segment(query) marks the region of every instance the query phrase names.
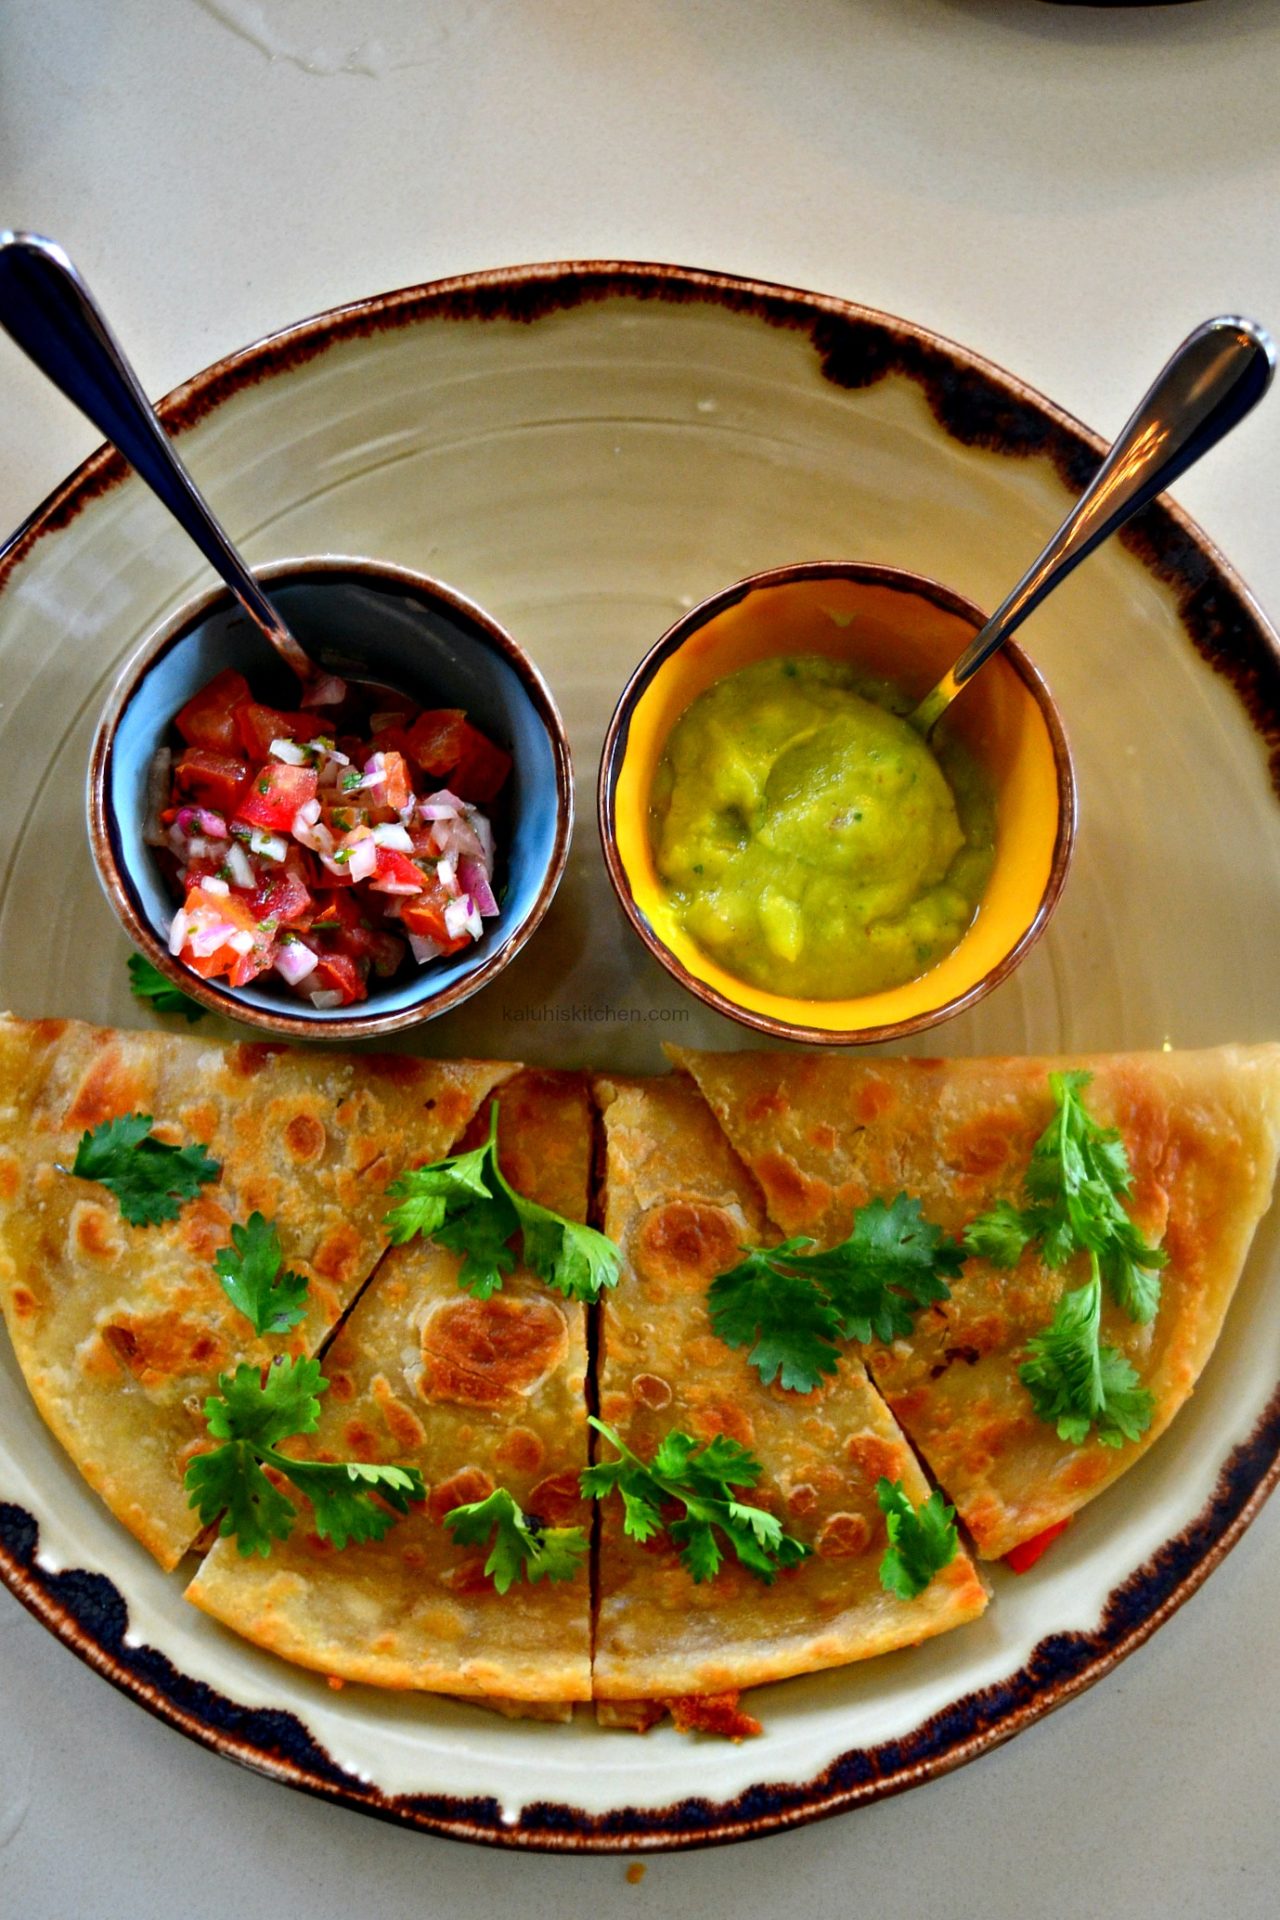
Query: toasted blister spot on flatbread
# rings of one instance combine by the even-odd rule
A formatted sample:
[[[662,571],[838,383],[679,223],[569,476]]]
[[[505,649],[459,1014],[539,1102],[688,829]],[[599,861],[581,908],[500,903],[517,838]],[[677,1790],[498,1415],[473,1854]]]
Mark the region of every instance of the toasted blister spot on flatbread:
[[[571,1338],[566,1316],[552,1301],[534,1295],[524,1298],[500,1294],[484,1300],[466,1298],[441,1302],[428,1316],[422,1334],[423,1369],[418,1389],[424,1398],[488,1408],[530,1395],[563,1361]]]
[[[670,1048],[676,1063],[691,1074],[742,1162],[762,1182],[774,1232],[811,1235],[824,1247],[844,1239],[861,1198],[914,1194],[928,1216],[953,1234],[1001,1199],[1020,1205],[1030,1151],[1053,1113],[1049,1071],[1076,1066],[1094,1075],[1085,1102],[1101,1122],[1119,1128],[1133,1169],[1131,1212],[1169,1256],[1156,1320],[1137,1326],[1108,1300],[1101,1338],[1124,1353],[1155,1400],[1155,1419],[1140,1441],[1109,1450],[1094,1440],[1073,1447],[1037,1416],[1018,1374],[1032,1336],[1048,1325],[1062,1290],[1086,1277],[1080,1264],[1051,1273],[1030,1249],[1010,1271],[971,1258],[951,1285],[951,1300],[918,1314],[911,1336],[865,1350],[872,1376],[985,1556],[997,1557],[1079,1508],[1132,1466],[1174,1418],[1210,1357],[1259,1220],[1270,1202],[1280,1139],[1280,1045],[1190,1052],[1044,1059],[863,1062],[835,1055],[715,1054]]]
[[[487,1302],[459,1290],[460,1256],[418,1239],[388,1252],[324,1357],[326,1376],[342,1383],[341,1397],[326,1396],[309,1449],[339,1459],[349,1444],[421,1472],[428,1494],[382,1540],[318,1555],[301,1529],[264,1561],[241,1559],[231,1541],[217,1542],[188,1589],[193,1602],[251,1640],[328,1675],[388,1686],[446,1691],[509,1712],[559,1719],[590,1694],[590,1583],[586,1566],[569,1582],[517,1583],[500,1596],[485,1571],[486,1550],[457,1544],[443,1522],[453,1507],[475,1503],[501,1485],[545,1525],[590,1525],[590,1513],[577,1495],[577,1476],[586,1463],[586,1314],[518,1267]],[[581,1076],[540,1072],[519,1074],[497,1093],[504,1164],[526,1168],[529,1197],[574,1219],[586,1219],[592,1150],[591,1111]],[[486,1100],[468,1137],[482,1140],[489,1126]]]
[[[963,1552],[958,1583],[934,1583],[911,1604],[886,1593],[879,1582],[883,1529],[869,1466],[887,1467],[919,1502],[929,1490],[916,1460],[858,1360],[849,1355],[823,1394],[800,1397],[765,1387],[741,1353],[716,1339],[707,1314],[707,1290],[713,1275],[767,1236],[762,1196],[690,1081],[674,1076],[654,1082],[603,1079],[596,1084],[606,1128],[605,1229],[623,1250],[623,1276],[601,1305],[600,1401],[602,1412],[643,1459],[673,1427],[706,1439],[723,1432],[751,1447],[764,1469],[758,1486],[740,1497],[773,1512],[815,1553],[767,1586],[730,1558],[713,1580],[695,1584],[665,1533],[642,1545],[625,1537],[619,1500],[601,1503],[594,1686],[603,1724],[649,1725],[671,1705],[845,1662],[926,1638],[975,1617],[986,1606],[986,1591]],[[855,1435],[867,1445],[866,1463],[851,1446]],[[636,1391],[642,1379],[668,1391]]]
[[[470,1115],[513,1068],[479,1062],[417,1062],[405,1080],[372,1074],[358,1057],[244,1045],[222,1048],[195,1035],[94,1029],[77,1023],[30,1023],[0,1016],[0,1301],[23,1374],[49,1426],[112,1509],[166,1567],[174,1565],[198,1532],[181,1477],[220,1371],[282,1351],[315,1351],[386,1247],[384,1185],[350,1177],[376,1151],[386,1156],[389,1180],[409,1165],[443,1156]],[[83,1131],[135,1110],[153,1115],[155,1137],[177,1144],[199,1139],[222,1170],[170,1223],[131,1227],[106,1188],[67,1174]],[[287,1339],[260,1339],[226,1299],[212,1257],[256,1205],[276,1222],[287,1266],[314,1277],[305,1323]],[[352,1111],[354,1131],[331,1130],[320,1158],[299,1162],[284,1144],[291,1124],[301,1116],[333,1116],[340,1106]],[[324,1270],[307,1259],[323,1250]]]

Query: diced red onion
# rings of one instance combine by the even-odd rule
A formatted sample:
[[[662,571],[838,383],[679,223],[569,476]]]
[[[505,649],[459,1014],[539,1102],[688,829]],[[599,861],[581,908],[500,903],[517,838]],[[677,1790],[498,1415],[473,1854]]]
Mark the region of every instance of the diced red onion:
[[[272,758],[287,764],[297,766],[305,765],[309,757],[306,749],[288,738],[275,738],[270,743],[269,752]]]
[[[343,994],[337,990],[318,990],[310,993],[308,997],[315,1008],[324,1011],[336,1009],[343,1004]]]
[[[172,921],[169,934],[169,952],[176,957],[180,952],[186,941],[189,929],[189,919],[184,909],[179,909]]]
[[[378,847],[375,837],[371,834],[367,834],[353,843],[351,835],[346,836],[343,844],[350,847],[350,858],[346,869],[354,883],[368,878],[376,871]]]
[[[445,950],[439,943],[427,936],[409,933],[409,943],[415,959],[419,964],[423,964],[441,955]]]
[[[465,806],[464,802],[447,789],[441,789],[428,796],[419,803],[420,814],[423,820],[427,822],[458,817],[463,813]]]
[[[464,857],[459,864],[459,878],[462,887],[471,897],[480,915],[484,917],[496,917],[500,911],[497,900],[493,893],[488,875],[480,860]]]
[[[314,825],[320,820],[322,811],[321,804],[318,799],[312,798],[301,805],[296,812],[293,825],[293,833],[298,834],[300,821],[303,825]]]
[[[233,932],[230,936],[227,943],[236,952],[242,955],[247,955],[252,952],[256,943],[255,936],[252,932],[246,929],[240,929]]]
[[[288,843],[284,836],[255,828],[250,831],[248,841],[250,850],[261,857],[279,862],[287,859]]]
[[[250,889],[256,886],[257,880],[247,855],[239,842],[232,842],[226,857],[226,864],[231,875],[233,884],[241,888]]]
[[[458,884],[454,863],[447,857],[442,857],[439,861],[437,867],[437,877],[441,885],[447,893],[456,898],[460,891]]]
[[[318,956],[301,940],[295,939],[282,943],[274,961],[274,968],[290,986],[296,986],[313,972],[318,964]]]
[[[216,876],[209,876],[202,881],[202,890],[207,894],[218,896],[228,896],[230,892],[229,883]]]
[[[394,823],[379,823],[372,828],[372,839],[377,846],[389,848],[408,854],[413,852],[413,842],[405,826]]]
[[[227,839],[228,827],[223,817],[208,809],[189,805],[178,810],[174,824],[180,833],[187,836],[200,834],[212,839]]]
[[[444,909],[444,916],[446,931],[451,940],[459,938],[463,933],[468,931],[468,923],[470,915],[470,902],[463,898],[447,900]]]
[[[348,690],[345,682],[334,674],[318,677],[303,693],[300,704],[305,709],[338,705],[346,698]]]
[[[492,875],[494,867],[494,839],[492,826],[486,815],[473,809],[470,814],[470,824],[481,845],[481,858],[488,874]]]

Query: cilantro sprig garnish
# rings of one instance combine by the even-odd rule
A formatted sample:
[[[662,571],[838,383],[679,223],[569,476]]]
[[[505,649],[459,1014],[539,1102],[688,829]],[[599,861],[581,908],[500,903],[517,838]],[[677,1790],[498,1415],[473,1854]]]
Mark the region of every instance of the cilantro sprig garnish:
[[[1103,1127],[1087,1112],[1081,1096],[1093,1075],[1080,1070],[1049,1074],[1056,1114],[1035,1145],[1023,1180],[1029,1204],[1021,1209],[1003,1201],[971,1223],[965,1234],[966,1249],[1003,1268],[1015,1264],[1028,1244],[1038,1242],[1046,1265],[1057,1269],[1082,1252],[1092,1256],[1113,1299],[1133,1321],[1146,1325],[1157,1313],[1160,1295],[1159,1271],[1167,1264],[1167,1253],[1147,1242],[1123,1205],[1134,1181],[1119,1130]]]
[[[849,1237],[833,1249],[814,1252],[815,1241],[799,1235],[770,1248],[748,1249],[741,1264],[715,1278],[709,1291],[709,1311],[714,1332],[731,1347],[751,1346],[748,1358],[767,1385],[779,1378],[783,1388],[808,1393],[837,1368],[839,1341],[889,1341],[911,1334],[916,1313],[924,1306],[951,1297],[945,1280],[958,1274],[965,1258],[964,1248],[923,1217],[920,1203],[901,1192],[889,1205],[877,1198],[857,1210]]]
[[[234,1224],[230,1227],[232,1244],[215,1252],[214,1265],[227,1298],[252,1324],[257,1335],[287,1333],[305,1318],[309,1280],[287,1269],[283,1270],[283,1252],[276,1227],[255,1210],[246,1225]]]
[[[491,1297],[517,1262],[511,1242],[519,1235],[524,1263],[544,1281],[572,1299],[590,1303],[619,1279],[620,1257],[611,1240],[591,1227],[566,1219],[517,1192],[504,1178],[498,1161],[498,1104],[491,1104],[489,1136],[481,1147],[405,1173],[386,1190],[402,1202],[385,1216],[392,1244],[402,1244],[420,1234],[464,1256],[457,1283],[479,1299]]]
[[[222,1169],[199,1143],[178,1147],[151,1137],[152,1116],[136,1113],[109,1120],[81,1137],[72,1167],[59,1170],[103,1185],[116,1196],[123,1218],[132,1225],[152,1225],[178,1218],[182,1204],[196,1197],[202,1185],[217,1178]]]
[[[876,1486],[877,1501],[886,1522],[889,1545],[881,1561],[879,1575],[882,1588],[904,1600],[913,1600],[927,1588],[933,1576],[953,1560],[959,1547],[954,1508],[946,1504],[940,1491],[935,1488],[919,1507],[913,1505],[902,1483],[881,1477]]]
[[[204,1408],[210,1436],[223,1442],[216,1450],[193,1457],[183,1477],[190,1503],[206,1526],[220,1517],[219,1536],[234,1537],[241,1556],[269,1555],[273,1541],[288,1538],[299,1511],[278,1483],[282,1478],[311,1502],[316,1533],[340,1550],[350,1543],[381,1539],[412,1501],[425,1499],[425,1487],[418,1469],[387,1465],[300,1460],[279,1451],[281,1441],[313,1432],[319,1423],[320,1396],[328,1386],[317,1359],[277,1358],[266,1370],[242,1363],[233,1374],[219,1375],[220,1395],[207,1397]]]
[[[130,977],[130,991],[140,1000],[151,1003],[158,1012],[181,1013],[190,1024],[204,1017],[206,1009],[171,984],[150,961],[136,953],[128,957],[127,966]]]
[[[1000,1267],[1014,1266],[1028,1245],[1037,1245],[1047,1267],[1060,1268],[1082,1253],[1089,1257],[1090,1276],[1083,1286],[1061,1294],[1052,1322],[1029,1342],[1027,1360],[1018,1371],[1039,1417],[1056,1426],[1060,1439],[1082,1445],[1092,1430],[1100,1444],[1115,1448],[1140,1437],[1152,1423],[1155,1402],[1122,1352],[1100,1342],[1103,1285],[1115,1302],[1136,1324],[1148,1324],[1158,1309],[1166,1252],[1148,1243],[1123,1204],[1134,1183],[1126,1149],[1118,1129],[1102,1127],[1087,1111],[1081,1098],[1093,1075],[1079,1070],[1049,1074],[1056,1113],[1034,1146],[1024,1180],[1028,1204],[1020,1208],[1005,1200],[972,1222],[965,1233],[966,1249]]]
[[[459,1545],[492,1545],[483,1569],[501,1595],[506,1593],[515,1581],[570,1580],[578,1573],[587,1555],[589,1542],[582,1527],[544,1527],[535,1516],[527,1515],[507,1489],[499,1487],[484,1500],[459,1506],[447,1513],[444,1522]]]
[[[1134,1367],[1117,1349],[1100,1344],[1102,1284],[1098,1255],[1091,1254],[1091,1276],[1084,1286],[1062,1293],[1051,1324],[1028,1342],[1029,1358],[1018,1371],[1040,1418],[1056,1426],[1059,1437],[1072,1445],[1083,1445],[1092,1428],[1099,1443],[1112,1449],[1139,1438],[1151,1424],[1155,1406],[1153,1394],[1141,1386]]]
[[[624,1533],[640,1543],[664,1530],[680,1550],[680,1560],[697,1584],[713,1578],[724,1561],[721,1535],[740,1563],[765,1583],[771,1585],[779,1569],[791,1567],[810,1555],[810,1549],[784,1532],[779,1521],[766,1510],[738,1501],[732,1489],[756,1485],[762,1470],[759,1461],[745,1448],[722,1434],[703,1444],[675,1428],[664,1437],[648,1465],[639,1459],[610,1426],[592,1416],[589,1423],[618,1451],[618,1459],[594,1463],[579,1475],[582,1494],[600,1500],[617,1491],[624,1505]],[[662,1511],[677,1503],[684,1514],[666,1521]]]

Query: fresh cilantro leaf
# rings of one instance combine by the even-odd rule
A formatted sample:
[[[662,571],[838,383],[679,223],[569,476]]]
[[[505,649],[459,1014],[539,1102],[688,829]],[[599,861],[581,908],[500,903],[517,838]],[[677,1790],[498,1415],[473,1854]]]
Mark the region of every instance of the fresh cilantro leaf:
[[[901,1482],[880,1478],[876,1486],[877,1500],[886,1522],[889,1544],[878,1571],[882,1588],[904,1600],[913,1600],[926,1589],[935,1574],[950,1563],[957,1553],[958,1543],[954,1508],[945,1504],[941,1492],[935,1488],[919,1507],[914,1507]]]
[[[281,1441],[316,1430],[320,1413],[320,1396],[328,1386],[315,1359],[279,1358],[266,1370],[246,1364],[218,1378],[222,1395],[206,1398],[205,1411],[209,1435],[225,1444],[192,1459],[183,1478],[190,1503],[206,1526],[220,1517],[219,1535],[235,1538],[241,1555],[268,1555],[273,1541],[287,1538],[297,1517],[297,1509],[278,1483],[285,1479],[311,1502],[317,1534],[343,1549],[349,1542],[380,1539],[412,1500],[425,1499],[425,1487],[417,1469],[361,1463],[332,1463],[296,1459],[279,1451]]]
[[[581,1527],[545,1528],[534,1516],[526,1515],[507,1488],[498,1488],[484,1500],[453,1508],[444,1519],[458,1545],[482,1545],[493,1541],[484,1569],[500,1594],[505,1594],[513,1583],[522,1578],[530,1582],[573,1579],[589,1551],[586,1533]]]
[[[837,1340],[888,1341],[910,1334],[916,1313],[924,1306],[951,1297],[946,1279],[960,1272],[965,1249],[924,1218],[919,1202],[901,1192],[889,1205],[877,1197],[856,1211],[849,1238],[830,1250],[814,1251],[814,1241],[798,1236],[771,1248],[749,1249],[743,1263],[716,1278],[709,1292],[709,1311],[714,1331],[731,1346],[752,1346],[748,1358],[767,1384],[780,1377],[783,1387],[806,1393],[837,1368]]]
[[[819,1279],[840,1316],[844,1338],[866,1343],[874,1337],[884,1343],[911,1334],[915,1315],[922,1307],[951,1297],[944,1278],[958,1275],[965,1259],[964,1248],[923,1216],[920,1203],[901,1192],[889,1206],[877,1197],[856,1211],[851,1235],[839,1246],[792,1263],[795,1268]]]
[[[316,1533],[340,1550],[353,1541],[358,1543],[381,1539],[408,1509],[411,1501],[425,1499],[425,1488],[417,1469],[361,1462],[339,1463],[301,1461],[276,1455],[273,1462],[312,1503]],[[376,1493],[385,1506],[369,1497]]]
[[[648,1466],[628,1449],[614,1429],[592,1416],[589,1423],[617,1449],[618,1459],[594,1463],[579,1475],[582,1494],[600,1500],[616,1490],[624,1502],[624,1531],[639,1542],[651,1538],[664,1527],[680,1551],[680,1560],[697,1584],[714,1577],[723,1561],[722,1535],[741,1564],[767,1584],[772,1583],[779,1568],[791,1567],[809,1555],[810,1549],[786,1534],[773,1514],[735,1499],[731,1488],[755,1485],[761,1474],[760,1462],[747,1450],[723,1434],[700,1446],[694,1438],[674,1428],[663,1438]],[[684,1514],[665,1522],[661,1511],[675,1502],[683,1506]]]
[[[1081,1252],[1094,1256],[1112,1298],[1133,1321],[1146,1325],[1155,1315],[1160,1301],[1159,1271],[1168,1263],[1164,1251],[1147,1243],[1124,1205],[1133,1183],[1124,1141],[1116,1129],[1102,1127],[1085,1109],[1082,1096],[1092,1077],[1087,1071],[1073,1070],[1049,1075],[1055,1115],[1034,1146],[1023,1184],[1031,1204],[1021,1210],[1004,1200],[970,1224],[965,1236],[966,1249],[1003,1267],[1014,1264],[1027,1244],[1038,1242],[1046,1265],[1060,1268]]]
[[[620,1268],[619,1252],[606,1236],[585,1224],[565,1219],[519,1194],[506,1183],[499,1172],[499,1177],[514,1206],[522,1233],[524,1262],[542,1279],[571,1299],[590,1301],[597,1299],[604,1288],[616,1285]]]
[[[402,1204],[385,1216],[393,1244],[401,1244],[419,1234],[465,1256],[458,1284],[482,1299],[497,1291],[517,1261],[510,1243],[519,1234],[524,1264],[567,1297],[588,1303],[598,1298],[602,1289],[617,1284],[621,1259],[612,1242],[593,1228],[564,1218],[518,1193],[504,1178],[498,1160],[498,1104],[491,1104],[489,1137],[482,1147],[405,1174],[388,1188],[389,1194],[403,1196]]]
[[[1100,1443],[1114,1449],[1143,1435],[1154,1417],[1154,1397],[1140,1385],[1136,1370],[1118,1350],[1100,1344],[1102,1285],[1097,1255],[1091,1255],[1092,1277],[1082,1288],[1063,1292],[1050,1325],[1028,1343],[1029,1358],[1019,1370],[1019,1377],[1030,1393],[1037,1415],[1056,1426],[1059,1437],[1073,1446],[1084,1444],[1093,1428]]]
[[[284,1333],[305,1319],[308,1279],[288,1270],[281,1272],[283,1256],[277,1229],[255,1210],[246,1225],[231,1225],[232,1246],[218,1249],[213,1262],[227,1296],[260,1335]]]
[[[130,977],[130,990],[139,1000],[150,1001],[157,1011],[167,1013],[181,1013],[190,1024],[204,1017],[206,1009],[173,986],[150,961],[140,954],[129,955],[127,966]]]
[[[999,1268],[1011,1268],[1016,1264],[1028,1244],[1041,1236],[1048,1224],[1047,1216],[1042,1216],[1037,1209],[1019,1209],[1002,1199],[991,1209],[971,1222],[964,1232],[964,1246],[969,1254],[982,1258]]]
[[[806,1394],[837,1369],[840,1316],[825,1294],[805,1275],[789,1272],[782,1263],[788,1255],[812,1245],[807,1239],[792,1239],[772,1249],[746,1251],[744,1262],[713,1280],[708,1297],[710,1319],[717,1336],[731,1346],[752,1348],[747,1357],[766,1385],[779,1378],[783,1388]]]
[[[123,1218],[132,1225],[151,1225],[178,1218],[182,1203],[194,1199],[201,1185],[217,1178],[222,1168],[199,1143],[176,1148],[151,1137],[152,1116],[135,1113],[110,1120],[81,1136],[72,1168],[60,1170],[101,1184],[116,1195]]]
[[[386,1189],[389,1195],[404,1196],[402,1204],[384,1216],[392,1245],[404,1244],[417,1235],[432,1238],[448,1216],[469,1205],[474,1199],[492,1199],[485,1177],[488,1154],[488,1143],[484,1147],[406,1172]]]

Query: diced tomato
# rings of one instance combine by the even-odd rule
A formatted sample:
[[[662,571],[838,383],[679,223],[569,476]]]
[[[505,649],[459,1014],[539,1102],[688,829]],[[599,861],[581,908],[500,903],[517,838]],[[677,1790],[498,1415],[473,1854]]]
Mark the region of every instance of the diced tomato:
[[[1034,1566],[1070,1523],[1069,1517],[1049,1526],[1039,1533],[1020,1543],[1004,1556],[1005,1564],[1016,1574],[1024,1573]]]
[[[399,752],[389,751],[383,755],[383,777],[361,793],[375,808],[387,808],[397,815],[413,796],[413,789],[407,762]]]
[[[202,747],[189,747],[176,762],[173,772],[175,792],[186,799],[209,808],[226,818],[234,812],[240,795],[251,774],[250,764],[245,760]]]
[[[226,669],[219,673],[180,710],[174,724],[186,744],[230,755],[237,754],[239,743],[234,710],[252,698],[248,683],[242,674],[232,669]]]
[[[302,924],[311,916],[315,903],[311,892],[297,873],[280,867],[274,872],[263,872],[260,884],[251,896],[252,909],[259,920],[273,919],[280,926]]]
[[[317,966],[302,983],[302,990],[308,994],[318,991],[338,991],[343,995],[342,1005],[353,1004],[367,997],[365,981],[357,963],[347,955],[336,952],[325,952],[320,955]]]
[[[363,805],[346,800],[322,801],[321,821],[329,830],[336,840],[358,827],[372,825],[368,809]],[[363,794],[358,798],[363,802]]]
[[[407,741],[410,756],[423,771],[439,778],[451,771],[460,759],[467,725],[464,711],[459,709],[423,711],[408,732]]]
[[[261,928],[248,903],[233,894],[212,894],[195,885],[188,892],[182,911],[232,925],[238,932],[253,934],[254,944],[249,952],[241,953],[227,940],[210,954],[195,954],[189,937],[179,953],[182,961],[202,978],[211,979],[226,973],[233,988],[246,985],[273,964],[276,948],[272,938]]]
[[[379,846],[377,853],[377,861],[374,873],[368,882],[370,889],[377,892],[411,895],[421,891],[425,885],[425,879],[421,869],[407,856],[398,850]]]
[[[393,725],[371,735],[370,743],[357,743],[356,750],[350,757],[361,767],[372,751],[398,754],[408,762],[413,759],[409,741],[409,733],[406,725]]]
[[[462,749],[459,759],[450,777],[450,787],[461,799],[480,804],[491,802],[497,795],[506,781],[512,766],[511,756],[499,748],[482,733],[464,722]]]
[[[299,808],[317,796],[318,775],[315,769],[268,761],[253,777],[248,790],[236,809],[236,820],[272,831],[288,831]]]
[[[235,725],[241,749],[255,762],[268,759],[272,739],[283,738],[298,742],[307,742],[326,733],[326,722],[317,714],[293,713],[272,709],[250,701],[236,710]]]
[[[404,901],[400,923],[406,932],[431,939],[441,946],[447,955],[460,951],[471,943],[470,936],[464,932],[458,936],[450,936],[444,917],[445,905],[450,897],[436,877],[432,875],[428,878],[424,876],[425,884],[422,892]]]
[[[336,926],[344,928],[358,928],[365,923],[360,900],[352,892],[334,892],[329,896],[324,905],[313,917],[314,927]]]

